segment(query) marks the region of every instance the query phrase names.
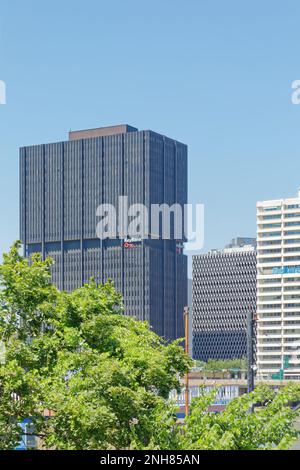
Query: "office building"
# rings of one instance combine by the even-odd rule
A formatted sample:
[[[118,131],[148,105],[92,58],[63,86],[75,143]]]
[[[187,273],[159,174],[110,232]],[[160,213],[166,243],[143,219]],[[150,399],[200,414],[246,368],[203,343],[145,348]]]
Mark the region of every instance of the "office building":
[[[120,196],[127,196],[129,205],[142,204],[150,210],[152,204],[167,204],[171,207],[175,202],[182,206],[187,203],[187,147],[182,143],[151,131],[142,131],[127,125],[71,132],[68,141],[20,148],[20,161],[21,237],[27,256],[39,251],[43,257],[50,256],[55,260],[52,273],[54,283],[62,290],[71,291],[89,281],[92,277],[100,284],[112,278],[117,290],[123,293],[126,313],[142,320],[148,320],[157,333],[169,339],[183,337],[183,309],[187,302],[187,263],[183,251],[184,236],[177,240],[171,232],[170,239],[162,239],[161,232],[155,240],[150,235],[146,238],[128,239],[121,234],[100,240],[95,229],[99,220],[96,215],[97,206],[107,203],[117,208]]]
[[[257,312],[258,316],[257,333],[257,373],[259,378],[275,378],[300,379],[300,190],[297,197],[259,202],[257,202]]]
[[[211,359],[226,359],[241,358],[247,355],[247,311],[256,311],[256,262],[255,239],[238,238],[232,241],[224,250],[213,250],[206,254],[197,255],[193,257],[193,359],[204,361]]]

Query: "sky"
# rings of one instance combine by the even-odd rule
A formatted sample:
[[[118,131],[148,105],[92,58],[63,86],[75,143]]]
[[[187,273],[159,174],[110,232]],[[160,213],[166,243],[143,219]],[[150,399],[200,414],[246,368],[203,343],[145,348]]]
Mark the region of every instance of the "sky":
[[[300,105],[291,104],[292,82],[300,78],[299,29],[300,1],[281,2],[272,0],[244,2],[236,0],[117,0],[53,1],[23,0],[0,0],[0,80],[5,81],[7,90],[7,103],[0,106],[0,256],[19,235],[19,146],[66,140],[68,131],[124,123],[143,129],[152,129],[189,145],[189,202],[205,204],[205,240],[203,252],[213,248],[221,248],[236,236],[256,236],[256,202],[260,200],[295,196],[300,183]]]

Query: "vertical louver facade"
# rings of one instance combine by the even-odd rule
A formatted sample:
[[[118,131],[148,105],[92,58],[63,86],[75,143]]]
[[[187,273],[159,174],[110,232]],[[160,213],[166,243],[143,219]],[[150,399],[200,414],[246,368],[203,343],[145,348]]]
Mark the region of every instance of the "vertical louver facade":
[[[43,257],[50,256],[55,260],[52,270],[53,282],[62,290],[72,291],[93,278],[100,283],[112,278],[116,287],[124,296],[125,314],[149,321],[156,332],[169,339],[183,337],[182,310],[187,301],[187,261],[181,250],[184,239],[178,240],[146,239],[135,243],[127,249],[121,237],[100,240],[96,234],[97,217],[96,210],[100,204],[111,204],[118,208],[119,196],[127,196],[129,205],[142,203],[150,210],[151,204],[187,204],[187,146],[151,131],[139,131],[128,126],[119,127],[71,133],[69,141],[20,148],[20,216],[21,238],[27,256],[39,251]]]

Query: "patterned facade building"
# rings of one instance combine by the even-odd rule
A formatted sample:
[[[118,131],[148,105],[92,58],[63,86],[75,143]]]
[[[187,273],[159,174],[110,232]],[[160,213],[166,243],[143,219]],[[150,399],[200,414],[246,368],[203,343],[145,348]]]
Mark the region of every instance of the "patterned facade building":
[[[238,239],[222,251],[214,251],[193,257],[193,359],[205,361],[209,359],[231,359],[246,356],[247,348],[247,314],[249,310],[256,312],[256,262],[255,239]],[[244,241],[251,244],[244,245]]]
[[[20,148],[20,215],[21,237],[27,256],[40,251],[44,257],[51,256],[55,261],[52,272],[53,282],[62,290],[72,291],[93,278],[100,283],[112,278],[117,290],[123,293],[126,314],[134,316],[141,320],[148,320],[158,334],[171,339],[183,336],[183,308],[187,301],[187,262],[183,252],[183,235],[180,241],[171,236],[169,240],[149,238],[129,243],[119,236],[101,240],[96,235],[97,218],[95,209],[102,204],[110,204],[117,208],[120,196],[128,196],[128,205],[143,204],[150,210],[152,204],[171,204],[178,203],[182,206],[187,203],[187,149],[186,145],[151,131],[139,131],[135,128],[125,125],[69,133],[69,141]]]

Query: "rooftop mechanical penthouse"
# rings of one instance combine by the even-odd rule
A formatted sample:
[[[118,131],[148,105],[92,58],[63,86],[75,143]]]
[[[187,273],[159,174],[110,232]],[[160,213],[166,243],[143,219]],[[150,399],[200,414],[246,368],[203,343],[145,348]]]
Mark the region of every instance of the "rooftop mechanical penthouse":
[[[43,257],[51,256],[55,261],[52,271],[53,282],[62,290],[71,291],[89,281],[92,277],[99,283],[112,279],[117,289],[123,293],[126,314],[134,316],[141,320],[148,320],[157,333],[169,339],[183,337],[183,308],[187,303],[187,262],[183,252],[184,239],[177,240],[171,235],[170,239],[145,239],[130,241],[118,236],[101,240],[96,235],[97,220],[96,213],[97,207],[102,204],[111,204],[117,208],[119,196],[128,196],[128,205],[141,204],[150,209],[151,204],[179,204],[183,207],[187,202],[187,146],[177,141],[151,131],[142,131],[127,125],[70,132],[69,141],[25,147],[20,149],[20,215],[21,237],[27,256],[39,251]]]

